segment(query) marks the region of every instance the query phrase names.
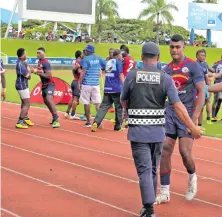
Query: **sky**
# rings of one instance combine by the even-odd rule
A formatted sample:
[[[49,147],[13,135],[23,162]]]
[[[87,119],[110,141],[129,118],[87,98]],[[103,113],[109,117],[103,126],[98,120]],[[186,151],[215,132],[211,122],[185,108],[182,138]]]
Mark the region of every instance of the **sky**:
[[[138,16],[140,12],[146,5],[141,3],[140,4],[141,0],[115,0],[117,3],[119,7],[119,13],[121,18],[138,18]],[[173,12],[174,20],[175,20],[173,24],[182,26],[187,29],[188,29],[188,23],[187,19],[188,13],[188,2],[192,2],[192,0],[166,0],[168,4],[169,3],[173,3],[179,8],[179,12]],[[15,0],[1,0],[0,3],[0,8],[4,8],[7,9],[12,10]],[[212,33],[212,41],[215,42],[220,42],[220,43],[222,47],[222,39],[221,41],[222,36],[222,32],[214,31]],[[206,31],[196,30],[195,33],[200,34],[206,36]],[[222,0],[219,0],[219,7],[222,8]]]

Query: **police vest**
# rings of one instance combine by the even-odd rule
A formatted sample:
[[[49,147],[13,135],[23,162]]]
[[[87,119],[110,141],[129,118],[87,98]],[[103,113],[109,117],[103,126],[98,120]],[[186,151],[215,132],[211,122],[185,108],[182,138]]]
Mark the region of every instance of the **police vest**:
[[[128,114],[129,116],[128,121],[129,125],[165,125],[165,118],[164,116],[165,110],[166,92],[163,87],[164,75],[160,70],[153,66],[149,66],[148,68],[144,69],[139,69],[132,72],[134,77],[128,103]]]

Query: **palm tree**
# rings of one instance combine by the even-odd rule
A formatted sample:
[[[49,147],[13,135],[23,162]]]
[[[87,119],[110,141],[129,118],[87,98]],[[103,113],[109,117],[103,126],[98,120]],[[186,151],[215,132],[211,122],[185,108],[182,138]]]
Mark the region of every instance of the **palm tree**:
[[[101,40],[101,35],[103,28],[103,26],[102,21],[104,17],[108,18],[111,22],[115,23],[115,17],[119,17],[118,11],[118,6],[115,0],[97,0],[96,3],[96,23],[98,27],[97,29],[99,37],[99,43]]]
[[[159,44],[159,35],[160,27],[162,23],[166,23],[170,25],[171,25],[174,20],[172,13],[169,11],[172,10],[178,11],[178,9],[173,3],[167,4],[165,0],[142,0],[141,3],[143,3],[147,4],[147,7],[140,12],[139,19],[140,19],[144,17],[148,17],[147,19],[147,23],[153,24],[155,21],[157,30],[156,33],[156,43]]]

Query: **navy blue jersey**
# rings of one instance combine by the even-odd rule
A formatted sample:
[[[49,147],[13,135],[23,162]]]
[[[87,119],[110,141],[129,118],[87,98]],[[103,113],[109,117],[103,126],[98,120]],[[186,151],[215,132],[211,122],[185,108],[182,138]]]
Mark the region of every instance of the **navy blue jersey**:
[[[17,76],[15,86],[17,90],[24,90],[28,88],[28,79],[26,77],[28,73],[27,66],[25,63],[20,60],[18,60],[16,64],[16,74]]]

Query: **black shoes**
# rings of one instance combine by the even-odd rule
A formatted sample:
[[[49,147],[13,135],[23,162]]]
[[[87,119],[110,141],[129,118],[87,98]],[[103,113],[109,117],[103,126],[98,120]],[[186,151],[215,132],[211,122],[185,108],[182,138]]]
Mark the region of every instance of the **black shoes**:
[[[155,213],[154,215],[153,211],[154,213],[153,209],[154,208],[152,208],[148,210],[144,208],[143,207],[140,213],[140,217],[155,217]]]

